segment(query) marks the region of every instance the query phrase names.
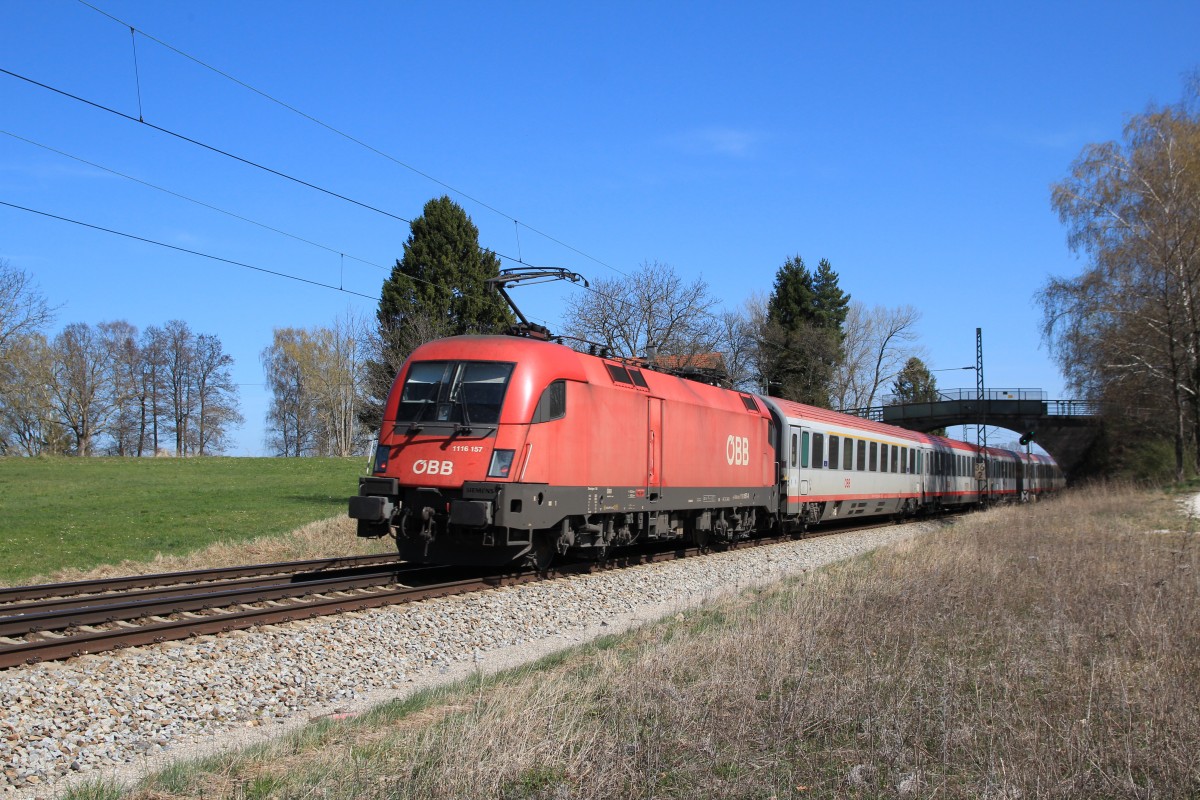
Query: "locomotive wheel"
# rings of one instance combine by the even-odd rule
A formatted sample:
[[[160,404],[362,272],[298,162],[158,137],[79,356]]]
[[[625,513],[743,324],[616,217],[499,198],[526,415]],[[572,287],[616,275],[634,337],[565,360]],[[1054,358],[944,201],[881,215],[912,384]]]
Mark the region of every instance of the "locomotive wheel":
[[[526,557],[528,565],[540,573],[545,573],[549,568],[555,556],[555,548],[548,536],[535,535],[532,548]]]

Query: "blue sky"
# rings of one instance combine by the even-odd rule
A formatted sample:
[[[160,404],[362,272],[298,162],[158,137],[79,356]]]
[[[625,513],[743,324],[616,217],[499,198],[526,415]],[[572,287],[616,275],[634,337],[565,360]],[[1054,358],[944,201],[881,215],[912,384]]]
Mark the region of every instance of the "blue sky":
[[[89,0],[124,25],[75,0],[0,0],[0,67],[270,167],[399,217],[414,218],[428,199],[447,192],[473,216],[484,245],[504,255],[609,279],[650,259],[669,263],[684,277],[701,276],[728,309],[740,306],[751,292],[769,293],[776,270],[790,255],[831,260],[845,290],[867,306],[912,304],[922,310],[921,339],[934,369],[974,364],[976,327],[982,327],[989,387],[1037,387],[1061,397],[1063,382],[1042,341],[1035,294],[1049,276],[1080,269],[1049,203],[1049,184],[1062,178],[1084,144],[1118,138],[1128,115],[1180,99],[1184,75],[1200,66],[1200,2],[1081,3],[456,3]],[[177,318],[220,338],[235,360],[245,422],[234,453],[264,455],[262,419],[268,406],[259,358],[275,327],[328,325],[349,311],[371,315],[381,285],[410,231],[404,223],[255,169],[0,73],[0,200],[348,290],[327,289],[173,251],[0,206],[0,257],[31,274],[59,313],[57,325],[123,319],[141,328]],[[390,155],[387,160],[138,34],[135,51],[129,25]],[[47,146],[320,244],[313,247],[51,152]],[[518,290],[523,311],[556,327],[568,285]],[[971,372],[939,374],[943,387],[973,385]]]

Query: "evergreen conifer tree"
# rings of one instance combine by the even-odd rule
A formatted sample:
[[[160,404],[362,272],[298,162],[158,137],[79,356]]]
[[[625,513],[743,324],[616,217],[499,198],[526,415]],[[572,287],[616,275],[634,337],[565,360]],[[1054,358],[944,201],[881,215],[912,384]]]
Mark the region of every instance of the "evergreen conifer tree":
[[[849,307],[849,296],[840,289],[837,274],[826,258],[820,261],[816,275],[809,271],[798,254],[787,260],[777,273],[773,291],[768,301],[765,328],[761,335],[763,376],[768,392],[799,402],[825,407],[830,405],[830,388],[834,369],[841,359],[842,329]]]

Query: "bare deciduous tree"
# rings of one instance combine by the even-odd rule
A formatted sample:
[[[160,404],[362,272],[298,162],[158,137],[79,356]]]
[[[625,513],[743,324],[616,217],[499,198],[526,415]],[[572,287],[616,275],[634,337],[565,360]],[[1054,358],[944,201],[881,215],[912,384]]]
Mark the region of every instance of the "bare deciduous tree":
[[[350,456],[363,450],[366,436],[359,422],[359,412],[366,389],[365,361],[367,357],[368,325],[364,319],[348,314],[334,321],[333,327],[321,329],[317,337],[318,353],[317,372],[313,381],[319,415],[323,421],[324,432],[320,449],[323,454],[342,457]]]
[[[878,305],[868,310],[862,303],[852,302],[844,325],[843,360],[835,372],[833,388],[834,407],[845,409],[872,407],[879,398],[880,391],[900,373],[909,358],[922,355],[921,349],[913,345],[917,338],[916,326],[922,314],[910,305],[891,308]]]
[[[230,426],[238,424],[243,420],[237,408],[237,388],[231,377],[232,358],[224,353],[219,338],[211,334],[195,334],[184,321],[174,320],[168,322],[156,336],[157,345],[161,350],[161,378],[167,431],[174,435],[176,456],[211,454],[221,452],[226,445]]]
[[[62,421],[75,437],[75,452],[82,457],[92,455],[93,438],[103,429],[112,407],[106,381],[110,368],[110,355],[96,329],[84,323],[73,323],[65,328],[53,341],[53,373],[52,392],[56,408]]]
[[[746,391],[761,391],[760,345],[759,334],[766,317],[767,298],[761,294],[752,294],[739,310],[723,312],[719,317],[721,324],[721,340],[718,347],[723,354],[729,382],[735,388]]]
[[[232,379],[231,370],[233,363],[232,357],[225,353],[219,338],[212,334],[201,334],[196,337],[194,348],[195,361],[193,371],[197,411],[193,451],[200,455],[219,453],[227,447],[229,428],[243,421],[236,402],[237,388]]]
[[[109,374],[105,377],[112,409],[107,428],[110,440],[109,450],[116,456],[142,455],[145,428],[144,396],[141,378],[142,368],[142,353],[138,343],[138,330],[126,321],[100,323],[98,330],[102,345],[108,353]]]
[[[0,259],[0,360],[4,357],[6,350],[17,339],[43,330],[54,318],[55,310],[49,307],[41,293],[26,273],[10,264],[7,260]]]
[[[261,360],[272,399],[267,415],[268,428],[267,443],[277,455],[298,457],[312,452],[318,426],[315,409],[309,399],[307,376],[311,369],[305,362],[311,356],[312,346],[307,331],[294,328],[277,328],[274,332],[272,344],[261,353]]]
[[[55,410],[51,390],[54,360],[49,343],[39,332],[10,339],[4,358],[0,362],[0,455],[33,456],[66,452],[67,444]]]
[[[195,355],[194,335],[187,324],[180,320],[170,320],[163,328],[161,341],[163,346],[168,432],[173,433],[175,438],[175,454],[181,457],[188,454],[191,421],[196,409],[195,384],[193,378]]]
[[[564,326],[567,335],[576,339],[603,345],[615,355],[632,357],[645,355],[649,345],[661,354],[679,357],[679,363],[686,364],[689,358],[715,351],[722,339],[720,322],[711,312],[717,302],[708,292],[708,285],[700,278],[686,284],[671,266],[657,262],[644,262],[636,273],[624,278],[596,280],[588,291],[572,296],[567,302]]]
[[[367,358],[368,325],[363,319],[348,315],[335,321],[333,327],[306,330],[291,328],[275,329],[273,344],[264,350],[261,357],[273,399],[268,415],[269,434],[268,443],[278,454],[287,456],[316,455],[348,456],[362,451],[367,435],[360,422],[359,410],[365,394],[365,365]]]

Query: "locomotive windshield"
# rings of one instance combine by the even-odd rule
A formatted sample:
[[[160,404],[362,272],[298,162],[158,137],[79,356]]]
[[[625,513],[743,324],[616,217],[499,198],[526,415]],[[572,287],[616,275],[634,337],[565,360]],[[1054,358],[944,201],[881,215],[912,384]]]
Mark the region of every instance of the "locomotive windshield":
[[[402,390],[396,422],[417,425],[429,423],[449,423],[462,426],[495,425],[499,422],[501,407],[514,364],[497,362],[452,361],[430,361],[413,363]]]

